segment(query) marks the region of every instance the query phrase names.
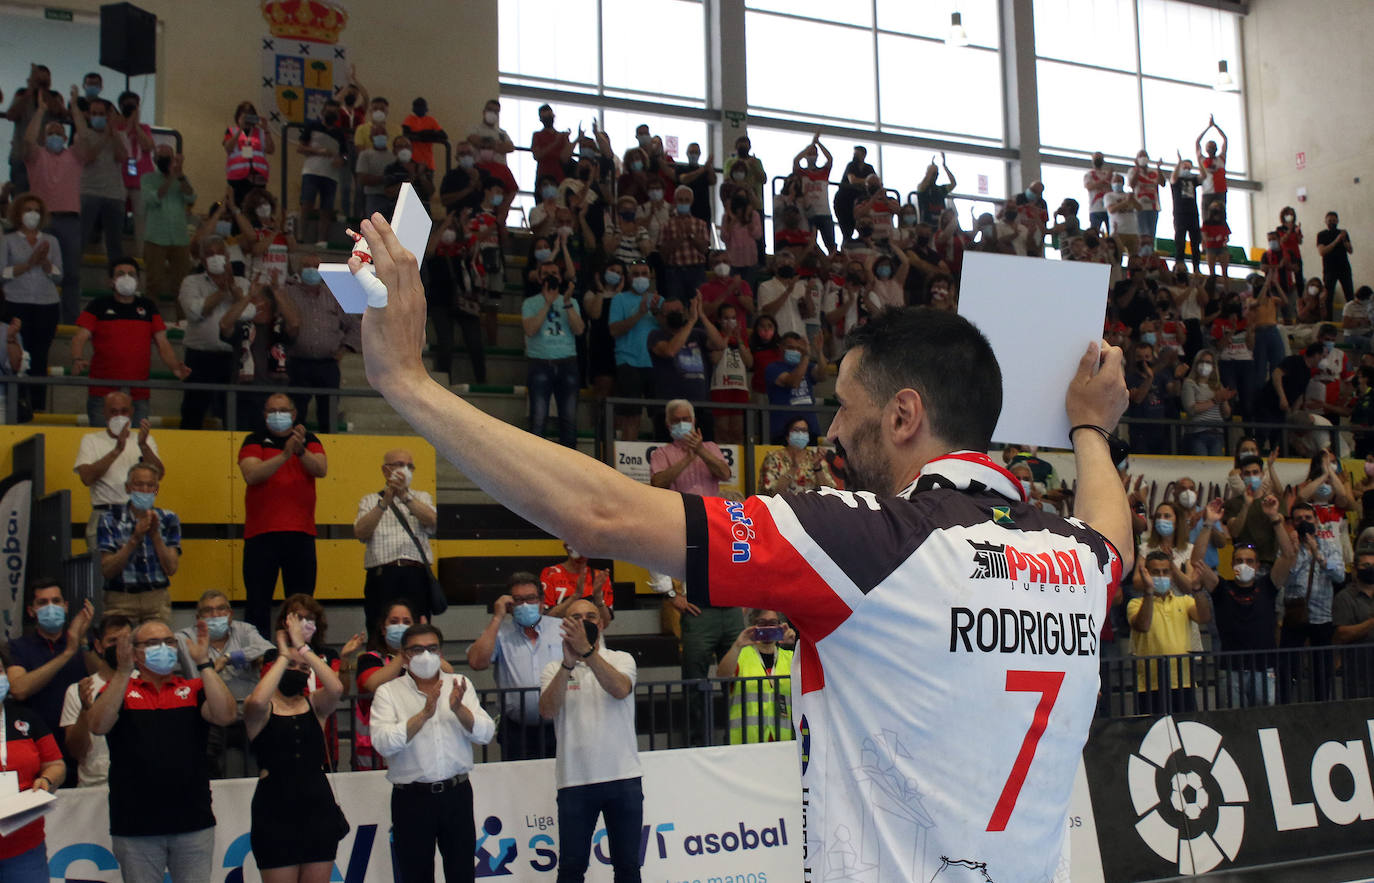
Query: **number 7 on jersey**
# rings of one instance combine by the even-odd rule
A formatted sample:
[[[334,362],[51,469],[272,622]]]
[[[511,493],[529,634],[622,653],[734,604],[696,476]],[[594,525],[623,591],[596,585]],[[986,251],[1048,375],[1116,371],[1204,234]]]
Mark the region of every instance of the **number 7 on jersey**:
[[[990,832],[1005,831],[1026,778],[1040,739],[1047,727],[1050,714],[1056,701],[1066,672],[1010,670],[1006,674],[1005,691],[1010,692],[1037,692],[1041,694],[1034,715],[986,829]]]

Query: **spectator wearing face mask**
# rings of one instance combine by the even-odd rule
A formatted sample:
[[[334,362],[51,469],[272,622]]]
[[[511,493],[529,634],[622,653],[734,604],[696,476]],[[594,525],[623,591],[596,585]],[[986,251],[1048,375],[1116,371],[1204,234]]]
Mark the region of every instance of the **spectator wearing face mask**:
[[[80,268],[83,249],[80,189],[85,166],[97,157],[90,150],[85,117],[76,107],[77,90],[73,85],[68,111],[77,139],[70,147],[62,122],[34,113],[25,134],[25,168],[30,191],[42,200],[48,211],[48,230],[59,242],[63,267],[61,304],[63,322],[74,321],[80,306]],[[111,260],[120,256],[118,250],[108,256]],[[39,101],[47,101],[46,95],[40,97]]]
[[[238,297],[247,297],[249,286],[247,279],[230,273],[227,258],[227,246],[217,236],[203,247],[206,258],[206,272],[183,278],[177,302],[187,319],[183,357],[198,383],[232,383],[236,373],[236,349],[220,335],[220,323]],[[223,419],[226,415],[225,394],[188,388],[184,393],[181,408],[181,429],[203,429],[207,412]]]
[[[1123,249],[1128,255],[1140,254],[1141,244],[1139,221],[1140,202],[1133,194],[1125,191],[1125,178],[1119,174],[1113,174],[1111,184],[1112,189],[1104,198],[1104,205],[1111,220],[1111,232]]]
[[[748,195],[741,189],[736,189],[729,198],[726,211],[721,224],[721,236],[725,246],[726,258],[731,267],[732,274],[739,275],[753,286],[759,255],[756,243],[762,236],[763,229],[761,215],[753,206]]]
[[[465,140],[454,146],[454,167],[446,173],[440,184],[439,194],[442,205],[450,212],[456,212],[464,207],[474,211],[479,210],[490,182],[484,174],[477,166],[477,150],[471,143]]]
[[[258,684],[259,661],[272,647],[252,625],[234,620],[229,598],[222,592],[214,589],[203,592],[197,604],[196,623],[203,621],[208,627],[210,661],[214,663],[214,668],[237,701],[245,700]],[[227,726],[211,726],[207,738],[207,751],[212,778],[253,776],[259,772],[251,757],[249,738],[241,719]],[[182,675],[190,678],[197,672],[189,650],[197,638],[198,624],[192,624],[175,633],[180,645]]]
[[[664,264],[664,297],[682,300],[692,297],[706,280],[706,266],[711,236],[710,224],[692,214],[693,190],[685,185],[679,185],[674,192],[671,215],[663,222],[658,235],[659,252]]]
[[[828,367],[819,335],[812,342],[793,332],[780,334],[782,358],[768,366],[765,372],[769,403],[784,408],[810,408],[816,405],[814,389]],[[787,443],[785,428],[789,422],[799,417],[806,420],[810,434],[814,437],[820,434],[818,419],[814,411],[798,414],[775,408],[769,414],[769,437],[773,444]]]
[[[71,340],[73,373],[79,375],[89,370],[92,377],[118,381],[148,380],[151,369],[151,349],[155,346],[164,363],[180,379],[184,380],[191,371],[176,355],[167,337],[165,324],[154,301],[139,295],[138,267],[132,259],[116,259],[110,265],[110,286],[113,294],[91,300],[77,318],[77,330]],[[98,425],[103,415],[103,397],[114,389],[108,386],[88,387],[87,414],[92,425]],[[147,388],[136,387],[131,390],[134,406],[134,418],[141,422],[148,417],[150,392]],[[90,359],[85,358],[88,342],[93,353]]]
[[[571,160],[574,148],[570,130],[560,131],[554,128],[555,114],[550,105],[542,104],[537,111],[541,125],[540,129],[535,131],[531,140],[531,152],[536,162],[536,171],[539,176],[551,178],[556,185],[565,178],[564,166]]]
[[[1224,207],[1214,201],[1207,206],[1201,231],[1203,247],[1206,253],[1210,276],[1216,276],[1216,266],[1219,261],[1221,267],[1220,277],[1224,280],[1228,278],[1230,257],[1228,245],[1231,231],[1225,219]]]
[[[325,775],[333,766],[326,750],[324,722],[329,721],[344,689],[337,675],[304,638],[299,617],[289,616],[285,632],[277,632],[276,648],[265,655],[262,679],[244,703],[244,724],[259,768],[263,770],[252,799],[250,841],[256,863],[262,872],[277,871],[302,880],[328,874],[333,865],[339,842],[349,829]],[[307,684],[313,680],[316,688],[307,693]]]
[[[303,156],[300,190],[301,238],[308,243],[313,232],[317,248],[326,247],[334,217],[334,206],[340,183],[340,172],[347,161],[347,151],[351,138],[342,125],[342,110],[337,102],[331,99],[324,103],[319,119],[309,122],[301,135],[296,151]],[[313,228],[310,224],[312,217],[318,221]]]
[[[740,311],[732,304],[721,304],[717,313],[719,330],[725,346],[710,351],[710,358],[713,364],[709,392],[711,401],[744,404],[749,401],[750,389],[749,372],[753,369],[755,362],[738,318]],[[728,409],[718,409],[713,412],[716,439],[722,444],[741,444],[744,440],[744,412]]]
[[[402,185],[408,183],[412,185],[421,201],[427,205],[434,194],[433,171],[420,159],[417,151],[421,145],[407,136],[400,136],[392,142],[395,161],[385,167],[383,174],[383,190],[387,201],[381,213],[388,218],[393,216]]]
[[[1249,545],[1254,547],[1262,571],[1267,572],[1276,558],[1278,547],[1274,525],[1262,512],[1262,502],[1265,497],[1275,492],[1273,488],[1265,487],[1265,464],[1258,455],[1248,454],[1238,455],[1237,464],[1243,489],[1226,501],[1224,509],[1227,530],[1236,545]],[[1249,440],[1250,450],[1258,450],[1253,440]]]
[[[178,641],[165,621],[155,619],[142,622],[130,637],[121,637],[116,644],[117,665],[109,684],[89,709],[90,733],[106,736],[110,757],[108,817],[113,850],[126,882],[159,883],[168,872],[174,880],[209,880],[214,848],[215,818],[212,809],[206,748],[208,725],[227,726],[238,716],[236,702],[209,660],[207,625],[197,625],[197,640],[188,646],[199,677],[191,680],[177,675]],[[150,788],[149,769],[178,787]]]
[[[573,296],[576,280],[569,274],[565,275],[553,261],[546,261],[537,267],[539,283],[538,292],[527,297],[522,306],[522,320],[525,337],[525,354],[529,361],[528,380],[530,411],[530,431],[542,438],[548,417],[550,399],[556,400],[558,412],[559,440],[566,447],[577,447],[577,407],[581,386],[577,360],[576,340],[586,330],[580,306]]]
[[[691,212],[693,216],[710,223],[712,219],[713,209],[711,195],[716,179],[713,155],[708,154],[703,164],[701,160],[701,146],[694,141],[686,146],[686,163],[677,163],[676,172],[679,183],[692,189],[693,196]]]
[[[89,160],[82,169],[80,187],[82,243],[89,243],[98,227],[103,234],[106,256],[111,259],[123,255],[122,239],[127,195],[123,175],[128,159],[127,145],[117,129],[122,120],[114,106],[103,99],[95,98],[90,100],[85,129],[78,139],[78,144]]]
[[[1348,230],[1339,229],[1339,219],[1336,212],[1332,211],[1325,214],[1325,229],[1318,233],[1317,240],[1318,251],[1322,259],[1322,273],[1325,287],[1333,299],[1337,285],[1343,286],[1344,296],[1348,304],[1351,299],[1354,286],[1349,256],[1353,250]],[[1358,298],[1359,292],[1355,291],[1354,296]]]
[[[286,349],[286,368],[291,386],[338,390],[341,384],[340,361],[347,351],[361,352],[359,317],[346,314],[324,284],[318,270],[319,255],[306,255],[301,258],[300,281],[286,285],[285,297],[290,299],[299,317],[299,328]],[[317,426],[320,433],[334,432],[337,417],[337,399],[325,393],[315,395]],[[310,400],[308,393],[294,396],[297,411],[302,422],[307,418]]]
[[[379,134],[374,127],[381,127],[381,134],[385,136],[384,146],[403,133],[398,122],[390,115],[388,98],[373,95],[367,102],[367,109],[365,114],[356,119],[353,134],[353,143],[358,154],[375,144],[374,138]]]
[[[1332,605],[1336,587],[1346,579],[1346,564],[1339,541],[1329,529],[1321,529],[1313,505],[1300,501],[1289,507],[1297,551],[1287,579],[1283,584],[1280,648],[1325,647],[1331,644],[1334,633]],[[1302,677],[1289,657],[1281,659],[1278,674],[1279,702],[1318,700],[1323,701],[1331,697],[1332,659],[1329,650],[1312,653],[1312,684],[1310,690],[1300,683]]]
[[[1170,176],[1175,245],[1175,270],[1183,269],[1186,261],[1185,244],[1191,241],[1192,262],[1194,275],[1200,274],[1200,259],[1203,251],[1197,195],[1201,180],[1193,169],[1192,161],[1182,157],[1180,151],[1177,163]]]
[[[129,639],[134,624],[129,618],[119,614],[104,614],[93,630],[92,651],[87,658],[91,673],[68,687],[64,699],[60,723],[70,756],[77,765],[76,787],[93,787],[108,784],[109,752],[105,737],[90,733],[89,712],[96,698],[113,677],[117,663],[116,646],[119,639]]]
[[[1169,557],[1171,568],[1170,576],[1176,586],[1183,590],[1196,588],[1197,578],[1190,565],[1193,549],[1192,544],[1187,539],[1187,527],[1180,527],[1180,519],[1173,503],[1165,501],[1157,504],[1150,523],[1149,531],[1141,541],[1138,550],[1141,561],[1151,552],[1165,552]],[[1149,589],[1146,570],[1137,566],[1134,581],[1136,591],[1145,592]]]
[[[316,571],[315,538],[315,481],[327,474],[327,458],[319,439],[296,421],[296,408],[288,396],[279,393],[269,396],[264,407],[264,430],[248,435],[238,453],[239,467],[246,485],[245,500],[243,575],[247,599],[245,619],[263,633],[269,633],[271,598],[280,572],[286,594],[314,594]]]
[[[96,531],[104,511],[128,502],[129,496],[125,483],[129,470],[140,462],[150,464],[161,474],[166,473],[162,462],[158,457],[156,440],[152,437],[149,424],[143,420],[136,434],[131,434],[132,401],[125,392],[111,392],[102,399],[102,429],[87,434],[82,437],[73,469],[84,486],[90,489],[91,514],[86,531],[87,549],[94,555],[96,551]]]
[[[1084,174],[1083,182],[1089,198],[1089,229],[1100,235],[1110,234],[1110,218],[1105,203],[1106,196],[1112,192],[1112,186],[1115,175],[1111,167],[1106,163],[1103,155],[1100,151],[1094,153],[1091,158],[1092,167]]]
[[[402,599],[389,605],[379,620],[369,625],[368,649],[358,656],[355,675],[357,688],[354,701],[354,728],[351,749],[351,764],[354,771],[385,769],[386,761],[372,746],[370,725],[372,698],[381,685],[404,675],[404,655],[400,653],[402,636],[411,625],[421,621],[410,601]]]
[[[437,514],[431,494],[411,488],[415,467],[413,455],[403,448],[386,452],[381,469],[385,484],[383,489],[365,495],[359,502],[354,528],[354,537],[366,545],[365,559],[364,608],[365,621],[374,625],[393,602],[404,598],[420,616],[427,616],[431,574],[429,568],[435,557],[430,541],[437,529]]]
[[[728,256],[724,251],[717,250],[711,252],[708,258],[711,268],[711,274],[697,289],[703,304],[703,312],[714,321],[718,319],[720,309],[727,304],[734,306],[739,311],[744,328],[751,325],[751,318],[757,311],[753,288],[744,278],[731,272]]]
[[[370,218],[372,214],[385,211],[389,204],[385,191],[385,170],[397,160],[390,148],[391,141],[384,122],[368,122],[358,128],[358,134],[366,137],[365,143],[358,145],[355,137],[356,156],[355,167],[355,177],[361,189],[363,200],[363,216]]]
[[[470,129],[467,139],[475,149],[491,150],[491,155],[482,161],[495,162],[502,165],[507,165],[507,154],[514,152],[516,148],[507,131],[499,126],[500,102],[494,98],[485,102],[481,121]],[[541,121],[544,114],[542,107],[540,111]],[[549,117],[553,116],[550,108]]]
[[[1281,249],[1293,272],[1296,285],[1302,285],[1306,279],[1304,274],[1301,247],[1304,240],[1301,223],[1296,220],[1295,210],[1290,206],[1284,206],[1280,212],[1280,224],[1275,228],[1275,232],[1279,237]],[[1330,318],[1329,314],[1323,318]]]
[[[145,238],[145,208],[142,201],[141,178],[153,170],[156,147],[150,126],[140,120],[141,99],[135,92],[125,91],[119,95],[115,105],[118,111],[115,117],[114,124],[127,152],[128,160],[120,170],[134,222],[134,234],[135,254],[144,254]]]
[[[414,161],[425,169],[431,181],[435,168],[433,143],[445,141],[449,138],[437,120],[430,114],[427,101],[422,97],[416,97],[412,103],[412,112],[402,120],[402,132],[414,154]],[[509,142],[508,136],[504,139]],[[397,147],[398,156],[400,151]]]
[[[69,117],[61,95],[52,91],[52,81],[50,69],[45,65],[31,63],[25,87],[16,90],[5,116],[14,126],[9,162],[10,179],[17,193],[31,190],[25,163],[28,127],[35,115],[46,120],[64,121]]]
[[[1230,399],[1235,396],[1235,391],[1222,387],[1216,371],[1215,356],[1210,350],[1201,350],[1195,356],[1191,370],[1183,382],[1181,392],[1182,409],[1187,415],[1189,430],[1184,433],[1185,451],[1195,456],[1221,456],[1223,445],[1223,426],[1230,421]]]
[[[546,665],[562,657],[562,637],[559,631],[560,621],[549,613],[540,582],[533,573],[519,572],[511,575],[506,593],[495,601],[491,620],[467,652],[467,661],[475,672],[494,666],[495,683],[502,691],[502,711],[496,736],[505,761],[555,756],[556,741],[552,723],[540,719],[538,695],[540,673]],[[578,598],[565,598],[568,604]]]
[[[1144,594],[1127,602],[1127,616],[1132,628],[1132,653],[1136,656],[1180,656],[1190,652],[1192,631],[1211,620],[1211,602],[1206,592],[1189,589],[1178,594],[1174,590],[1177,568],[1168,552],[1154,550],[1145,558],[1143,567],[1136,566],[1144,574],[1136,581],[1145,586]],[[1146,660],[1137,664],[1136,713],[1157,714],[1173,711],[1190,711],[1196,708],[1192,676],[1188,659]]]
[[[654,398],[655,373],[648,345],[649,335],[659,327],[655,312],[665,300],[654,291],[650,269],[647,263],[639,261],[626,266],[630,290],[618,292],[611,300],[608,319],[609,332],[615,340],[616,394],[627,398]],[[638,439],[642,408],[638,406],[622,406],[617,412],[617,437],[626,440]]]
[[[1159,190],[1163,178],[1162,167],[1162,159],[1157,161],[1153,170],[1150,169],[1150,158],[1147,151],[1143,149],[1136,154],[1134,166],[1127,173],[1127,183],[1139,206],[1137,216],[1141,249],[1153,251],[1160,207]]]
[[[62,277],[62,254],[58,238],[42,230],[45,226],[46,206],[42,199],[26,192],[12,201],[8,217],[13,231],[0,237],[0,286],[9,315],[21,322],[25,345],[30,355],[30,373],[37,376],[47,376],[49,350],[56,333],[60,315],[60,295],[56,284]],[[43,386],[29,386],[21,393],[34,410],[46,410],[47,393]]]
[[[1374,642],[1374,545],[1363,543],[1356,549],[1352,583],[1334,599],[1333,606],[1334,642],[1347,648],[1342,651],[1344,696],[1349,697],[1368,697],[1374,694],[1374,656],[1369,645]]]
[[[1369,351],[1371,344],[1371,336],[1374,332],[1374,293],[1370,286],[1361,286],[1355,293],[1355,298],[1346,302],[1342,314],[1342,327],[1344,331],[1344,342],[1359,352]],[[1334,293],[1328,289],[1328,298]]]
[[[140,178],[141,229],[144,237],[143,254],[148,294],[155,298],[169,297],[190,273],[190,241],[187,227],[188,209],[197,197],[194,189],[184,173],[182,155],[175,154],[170,146],[163,145],[156,148],[154,167]]]
[[[171,611],[169,590],[170,579],[179,569],[181,554],[181,527],[176,512],[154,505],[160,485],[160,474],[151,465],[139,464],[129,470],[125,485],[128,496],[127,504],[113,506],[103,513],[97,528],[97,545],[100,555],[100,569],[104,579],[103,612],[120,613],[138,621],[154,617],[169,618]]]
[[[244,101],[235,108],[233,125],[227,128],[222,140],[222,145],[226,153],[226,177],[235,197],[235,202],[241,204],[251,190],[256,187],[267,187],[271,167],[267,158],[275,152],[275,141],[271,131],[263,127],[255,106],[250,102]]]
[[[759,494],[799,493],[816,490],[821,487],[836,487],[836,482],[824,454],[818,447],[812,446],[813,437],[807,419],[803,417],[795,417],[786,423],[785,447],[769,452],[764,459],[760,471]]]
[[[865,180],[867,194],[854,205],[856,227],[862,239],[870,239],[873,244],[885,243],[891,239],[896,216],[900,209],[899,204],[888,196],[881,179],[877,174],[870,174]]]

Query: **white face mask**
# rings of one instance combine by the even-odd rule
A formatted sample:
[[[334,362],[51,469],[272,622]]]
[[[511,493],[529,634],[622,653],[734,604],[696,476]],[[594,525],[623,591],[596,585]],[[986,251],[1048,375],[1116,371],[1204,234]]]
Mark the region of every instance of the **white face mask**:
[[[21,222],[26,229],[33,230],[37,228],[41,219],[41,212],[31,210],[23,213],[21,217]]]
[[[1197,496],[1196,492],[1190,489],[1181,490],[1178,497],[1180,506],[1185,509],[1192,509],[1197,501]]]
[[[715,264],[714,271],[717,276],[724,278],[730,276],[730,264],[723,262]]]
[[[492,126],[496,125],[498,118],[498,113],[494,111],[485,111],[483,117],[486,124]]]
[[[138,283],[136,278],[128,275],[118,277],[114,281],[114,289],[119,295],[127,297],[136,294],[138,287]]]
[[[129,428],[131,421],[130,417],[124,415],[120,415],[109,418],[107,422],[107,428],[111,435],[117,437]]]
[[[1234,572],[1237,582],[1244,584],[1250,583],[1255,577],[1255,567],[1246,563],[1243,563],[1234,565]]]
[[[257,309],[255,305],[249,302],[244,308],[241,313],[239,321],[246,322],[250,322],[254,320],[257,313]]]
[[[408,467],[397,469],[392,469],[390,473],[393,477],[399,475],[402,481],[403,487],[409,488],[413,477],[413,469]]]
[[[381,124],[385,122],[387,116],[385,111],[379,110],[374,110],[371,114],[371,120],[375,123]]]
[[[407,666],[410,673],[423,680],[434,677],[439,671],[441,662],[439,653],[425,652],[409,658]]]
[[[397,159],[402,163],[410,162],[413,155],[412,149],[407,148],[403,148],[397,152]]]
[[[449,229],[445,229],[440,235],[441,242],[445,244],[451,244],[456,241],[457,237],[456,231]]]
[[[227,264],[227,260],[226,256],[217,254],[208,256],[205,261],[206,271],[211,275],[219,275],[224,273]]]
[[[1209,362],[1201,362],[1197,367],[1199,376],[1204,379],[1209,378],[1213,371],[1213,365]]]
[[[265,202],[258,205],[255,211],[258,218],[263,219],[271,218],[272,212],[272,206],[268,203]]]

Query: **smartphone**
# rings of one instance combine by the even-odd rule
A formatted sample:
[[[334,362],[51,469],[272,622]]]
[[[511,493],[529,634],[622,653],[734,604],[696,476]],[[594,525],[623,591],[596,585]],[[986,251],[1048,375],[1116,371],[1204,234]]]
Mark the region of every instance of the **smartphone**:
[[[595,622],[584,620],[583,623],[589,644],[594,647],[597,645],[599,634],[599,627]]]
[[[785,636],[786,632],[786,627],[781,625],[776,626],[770,626],[754,627],[753,632],[754,640],[758,642],[769,643],[775,643],[782,640]]]

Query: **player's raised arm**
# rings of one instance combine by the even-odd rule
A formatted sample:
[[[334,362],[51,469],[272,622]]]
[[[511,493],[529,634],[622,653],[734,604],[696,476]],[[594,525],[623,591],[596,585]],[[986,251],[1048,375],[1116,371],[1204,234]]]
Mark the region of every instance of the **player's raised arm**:
[[[1072,433],[1078,479],[1075,498],[1074,515],[1094,528],[1112,543],[1122,557],[1122,571],[1130,570],[1134,550],[1129,506],[1105,437],[1093,429],[1081,429]],[[1126,408],[1129,397],[1124,378],[1122,350],[1103,341],[1090,344],[1066,395],[1066,410],[1071,426],[1099,427],[1106,432],[1113,432]]]
[[[379,213],[360,225],[371,251],[376,274],[389,292],[385,308],[368,307],[362,322],[362,342],[368,381],[415,430],[433,443],[438,451],[496,499],[526,519],[594,556],[628,560],[679,578],[684,575],[685,517],[680,494],[642,485],[594,459],[531,434],[488,415],[458,397],[430,377],[420,358],[425,341],[426,303],[417,263]]]

